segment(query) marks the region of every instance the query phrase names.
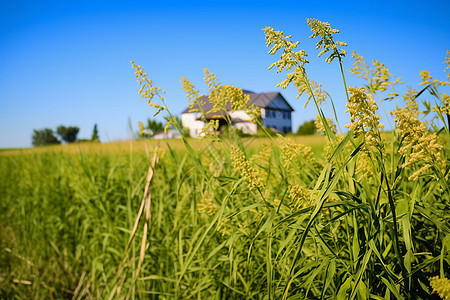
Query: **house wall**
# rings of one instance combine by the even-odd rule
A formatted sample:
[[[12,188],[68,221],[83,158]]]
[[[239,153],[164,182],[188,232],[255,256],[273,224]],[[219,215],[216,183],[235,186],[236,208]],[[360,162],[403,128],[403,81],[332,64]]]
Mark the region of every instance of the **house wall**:
[[[246,121],[251,119],[251,117],[244,111],[246,110],[237,110],[233,112],[231,111],[228,112],[229,115],[232,120],[235,119],[240,119]]]
[[[199,133],[201,132],[201,130],[205,125],[204,121],[196,120],[201,117],[201,113],[199,112],[197,113],[185,113],[181,115],[181,119],[182,123],[183,126],[189,128],[191,137],[197,138]]]
[[[281,96],[278,96],[270,102],[269,106],[265,108],[261,108],[262,124],[267,127],[272,128],[285,133],[292,132],[292,120],[291,109],[290,107]],[[228,114],[232,120],[239,120],[233,124],[233,127],[237,128],[246,133],[255,134],[257,133],[257,125],[249,120],[252,118],[243,110],[238,110],[233,112],[229,111]],[[201,116],[200,112],[196,113],[185,113],[181,115],[182,122],[183,126],[189,128],[191,137],[197,137],[201,130],[206,124],[202,121],[198,120]]]
[[[264,109],[261,109],[262,121],[264,126],[269,128],[273,128],[281,132],[292,132],[292,119],[291,112],[285,111],[276,110],[268,108]]]
[[[163,132],[155,134],[153,137],[153,139],[170,139],[181,138],[181,136],[177,130],[175,129],[169,129],[167,133]]]
[[[237,110],[233,112],[228,112],[232,120],[240,120],[245,122],[238,122],[233,124],[233,127],[242,130],[242,132],[250,134],[256,134],[257,132],[257,126],[255,123],[251,122],[251,117],[244,111],[246,110]]]
[[[258,133],[257,132],[257,124],[256,124],[252,122],[241,122],[233,125],[233,127],[238,129],[242,130],[243,133],[254,134]]]

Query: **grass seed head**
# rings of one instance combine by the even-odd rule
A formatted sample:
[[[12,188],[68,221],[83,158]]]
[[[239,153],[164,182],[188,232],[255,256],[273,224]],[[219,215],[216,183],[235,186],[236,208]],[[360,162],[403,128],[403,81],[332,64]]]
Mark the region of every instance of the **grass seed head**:
[[[228,219],[224,219],[217,228],[217,231],[221,233],[223,235],[221,236],[230,235],[232,232],[232,228],[230,224],[230,218],[226,218]]]
[[[249,161],[246,158],[244,153],[240,149],[236,147],[231,147],[231,157],[233,166],[241,175],[244,179],[247,184],[248,188],[252,191],[258,190],[262,191],[264,186],[260,175],[258,171],[250,165]]]
[[[418,176],[434,165],[438,166],[440,168],[445,168],[446,162],[441,156],[440,151],[442,150],[443,146],[438,143],[437,136],[435,133],[431,134],[428,131],[425,122],[421,122],[418,118],[418,113],[407,108],[400,108],[390,113],[394,115],[395,121],[397,125],[397,129],[399,133],[403,138],[403,142],[398,152],[409,157],[405,163],[400,167],[405,168],[413,164],[421,164],[422,166],[408,178],[414,181],[418,179]]]
[[[201,213],[205,213],[210,216],[212,216],[217,212],[218,208],[214,201],[209,195],[205,195],[198,204],[197,206],[197,210]]]
[[[354,60],[353,67],[348,70],[352,75],[356,75],[366,80],[368,82],[365,86],[368,92],[373,94],[377,94],[377,92],[385,92],[389,87],[394,91],[388,97],[381,100],[392,99],[399,95],[395,93],[394,86],[399,83],[404,83],[399,81],[402,79],[400,77],[393,82],[395,75],[390,73],[388,68],[383,64],[376,60],[372,60],[373,68],[370,67],[366,62],[363,56],[360,55],[353,51],[352,57]]]
[[[407,91],[405,95],[403,97],[406,104],[406,107],[409,112],[413,113],[417,117],[419,112],[419,108],[418,104],[416,100],[417,95],[417,91],[414,89],[410,87]]]
[[[292,184],[294,185],[289,185],[288,190],[288,196],[293,202],[292,210],[300,208],[305,207],[311,204],[311,192],[308,190],[296,184]]]
[[[446,70],[445,68],[444,72],[445,72],[449,71],[450,67],[450,50],[447,50],[446,55],[445,61],[442,63],[447,64]],[[450,72],[448,72],[447,77],[448,80],[450,80]]]
[[[181,80],[182,85],[182,89],[186,92],[186,96],[189,100],[188,101],[188,105],[191,109],[196,103],[196,99],[197,100],[200,98],[199,91],[195,89],[195,87],[186,77],[182,77]]]
[[[382,116],[375,114],[378,107],[372,95],[367,93],[364,87],[359,88],[349,87],[348,89],[351,94],[349,101],[346,105],[347,109],[345,112],[350,114],[350,118],[351,124],[347,124],[344,126],[354,131],[354,136],[365,135],[366,146],[382,146],[379,133],[379,130],[384,129],[384,125],[379,122]]]
[[[322,37],[316,44],[316,49],[323,49],[318,56],[320,57],[327,52],[332,51],[329,57],[326,58],[325,62],[331,63],[336,57],[342,58],[346,56],[346,51],[342,49],[338,49],[338,46],[344,47],[348,45],[343,42],[338,41],[334,41],[333,35],[340,32],[336,29],[332,29],[328,22],[322,22],[318,20],[312,18],[308,18],[307,23],[313,33],[310,38]]]
[[[322,170],[322,167],[317,161],[310,147],[305,145],[296,143],[290,139],[286,138],[280,138],[279,143],[282,154],[282,156],[286,170],[296,173],[298,172],[298,166],[302,164],[302,159],[310,164],[314,168],[318,170]]]
[[[446,299],[444,300],[450,299],[450,280],[444,277],[445,278],[440,278],[436,276],[429,279],[430,280],[430,284],[433,290],[433,292],[437,293],[441,298]]]
[[[325,128],[323,124],[322,120],[319,115],[316,115],[315,125],[318,133],[322,132],[325,133]],[[332,119],[328,118],[326,118],[326,120],[332,132],[336,134],[337,133],[337,129],[336,125]]]
[[[139,91],[139,95],[140,94],[142,98],[146,98],[149,105],[154,96],[158,96],[161,100],[165,100],[164,99],[160,94],[161,93],[165,93],[165,91],[161,89],[161,88],[154,85],[153,84],[151,79],[147,78],[148,74],[144,73],[144,69],[140,66],[137,65],[132,61],[131,60],[132,66],[135,70],[136,79],[141,87]]]

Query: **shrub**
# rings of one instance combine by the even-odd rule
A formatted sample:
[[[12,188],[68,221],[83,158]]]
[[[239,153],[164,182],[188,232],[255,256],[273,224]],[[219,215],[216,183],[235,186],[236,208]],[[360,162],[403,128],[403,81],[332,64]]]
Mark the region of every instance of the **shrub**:
[[[305,122],[301,125],[299,127],[296,134],[299,135],[312,135],[316,133],[317,131],[314,119],[310,121],[307,121]]]

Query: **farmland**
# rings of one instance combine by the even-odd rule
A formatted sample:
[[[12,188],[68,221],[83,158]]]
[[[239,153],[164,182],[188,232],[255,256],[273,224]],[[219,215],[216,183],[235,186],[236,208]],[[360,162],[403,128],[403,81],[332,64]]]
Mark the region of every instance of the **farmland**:
[[[104,298],[118,293],[135,297],[186,298],[233,297],[260,298],[262,290],[281,298],[295,257],[299,256],[292,293],[325,294],[343,293],[342,275],[358,274],[360,252],[367,250],[372,256],[374,249],[387,260],[393,260],[387,270],[395,272],[395,252],[389,237],[393,215],[378,220],[380,229],[367,228],[368,215],[358,215],[369,208],[363,203],[378,194],[360,175],[352,189],[365,186],[358,200],[346,192],[330,192],[304,242],[302,253],[296,253],[316,203],[312,203],[298,190],[289,189],[295,183],[314,182],[322,176],[317,167],[326,163],[320,151],[316,163],[307,162],[302,155],[294,155],[291,166],[286,164],[284,151],[293,155],[282,141],[270,151],[271,138],[257,139],[248,138],[241,141],[248,149],[249,159],[263,181],[260,191],[251,188],[251,183],[240,175],[239,167],[231,163],[233,154],[222,144],[211,146],[207,140],[189,140],[195,152],[201,154],[201,166],[183,149],[181,140],[162,142],[157,150],[155,141],[55,146],[26,150],[3,151],[0,157],[2,208],[1,229],[1,288],[3,297],[27,298],[31,295],[40,298]],[[408,268],[423,268],[418,274],[429,277],[438,273],[446,253],[440,237],[440,230],[445,230],[448,208],[435,184],[418,189],[414,182],[401,186],[402,191],[413,194],[414,205],[421,213],[404,213],[412,208],[397,195],[402,227],[407,216],[415,236],[400,231],[401,246],[405,248],[405,238],[410,238],[419,254],[411,258]],[[151,211],[147,236],[143,239],[143,215],[127,255],[125,250],[143,198],[148,168],[155,152],[158,156],[151,184]],[[371,244],[364,250],[366,234],[384,230],[385,246],[382,254]],[[291,149],[301,142],[317,148],[327,143],[322,135],[289,141]],[[143,240],[145,249],[140,272],[136,275]],[[348,190],[348,180],[342,176],[336,185]],[[363,279],[367,276],[378,276],[367,263]],[[419,235],[422,231],[427,242],[424,246]],[[376,252],[372,268],[378,268]],[[434,217],[425,218],[427,212]]]
[[[171,295],[173,282],[164,280],[174,276],[182,266],[177,266],[179,251],[187,251],[195,242],[193,230],[203,229],[211,217],[199,213],[197,207],[205,195],[204,177],[200,176],[186,176],[194,168],[182,146],[181,140],[121,142],[105,144],[88,143],[63,146],[51,146],[33,149],[20,149],[1,151],[0,160],[2,201],[1,242],[1,285],[2,295],[8,298],[13,295],[26,299],[30,295],[42,297],[72,297],[77,287],[80,298],[104,295],[118,268],[143,196],[146,175],[156,144],[161,144],[158,152],[159,158],[152,184],[152,221],[156,222],[149,232],[149,240],[158,241],[150,244],[149,253],[158,253],[159,258],[145,259],[142,274],[146,274],[148,268],[161,270],[151,275],[155,278],[139,281],[137,285],[149,290],[161,291],[158,282],[168,282],[167,293]],[[242,141],[254,152],[264,143],[270,143],[269,139],[246,138]],[[208,153],[207,141],[190,140],[194,148],[201,153]],[[317,147],[326,142],[323,136],[299,138]],[[138,256],[139,242],[132,242],[132,254]],[[204,160],[205,167],[209,169],[210,162]],[[164,263],[161,255],[168,255]],[[225,240],[218,232],[217,238]],[[233,178],[224,179],[225,183]]]

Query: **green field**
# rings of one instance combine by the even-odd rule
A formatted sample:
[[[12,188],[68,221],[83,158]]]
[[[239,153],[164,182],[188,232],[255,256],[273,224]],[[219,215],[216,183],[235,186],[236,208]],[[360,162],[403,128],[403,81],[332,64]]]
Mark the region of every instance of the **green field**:
[[[407,286],[427,285],[427,278],[447,270],[448,248],[448,199],[438,182],[432,183],[426,178],[420,180],[421,185],[406,181],[396,188],[394,193],[398,229],[396,242],[392,228],[393,216],[388,193],[382,189],[377,177],[363,176],[354,163],[343,174],[338,169],[348,155],[343,153],[333,164],[336,168],[326,164],[321,151],[311,156],[299,142],[303,142],[318,149],[326,143],[324,136],[310,136],[295,140],[246,138],[241,141],[250,156],[244,158],[230,152],[231,141],[188,140],[197,156],[190,155],[180,140],[123,142],[119,143],[55,146],[32,149],[3,151],[0,155],[1,250],[0,289],[2,298],[116,298],[120,295],[141,298],[177,299],[182,298],[252,298],[311,297],[350,297],[352,292],[361,297],[402,293]],[[143,213],[133,239],[126,249],[144,194],[148,169],[154,153],[158,156],[150,186],[151,198],[147,197],[149,214]],[[355,180],[347,180],[351,169]]]
[[[3,297],[27,298],[31,295],[42,297],[104,297],[112,292],[121,260],[143,196],[146,175],[156,144],[162,145],[158,151],[159,159],[152,182],[152,204],[148,246],[136,292],[140,295],[150,292],[180,297],[188,291],[179,290],[191,280],[193,269],[204,268],[193,272],[201,277],[208,273],[214,273],[218,266],[210,268],[211,261],[198,262],[198,258],[206,255],[228,238],[215,228],[209,228],[208,247],[197,250],[196,258],[185,271],[187,277],[178,283],[174,282],[187,262],[183,262],[184,258],[200,240],[199,234],[203,234],[213,217],[199,212],[199,206],[213,189],[204,174],[198,173],[192,161],[181,147],[180,140],[124,142],[105,144],[86,144],[3,151],[0,156],[1,181],[0,185],[1,197],[1,289]],[[224,176],[217,177],[221,187],[212,197],[221,197],[228,193],[236,174],[229,173],[231,167],[223,156]],[[207,171],[213,163],[211,155],[215,150],[209,147],[207,141],[190,140],[194,148],[205,156],[202,163]],[[129,292],[137,262],[132,259],[124,272],[128,279],[122,283],[125,293]],[[270,143],[269,139],[248,139],[242,140],[253,152],[264,143]],[[131,244],[130,258],[138,257],[142,234],[141,230],[136,241]],[[325,143],[323,136],[301,138],[315,146]],[[208,291],[213,296],[214,290],[210,290],[210,277],[197,293]],[[225,246],[215,257],[227,255]],[[244,205],[236,200],[236,207]],[[225,207],[228,214],[231,207]]]

